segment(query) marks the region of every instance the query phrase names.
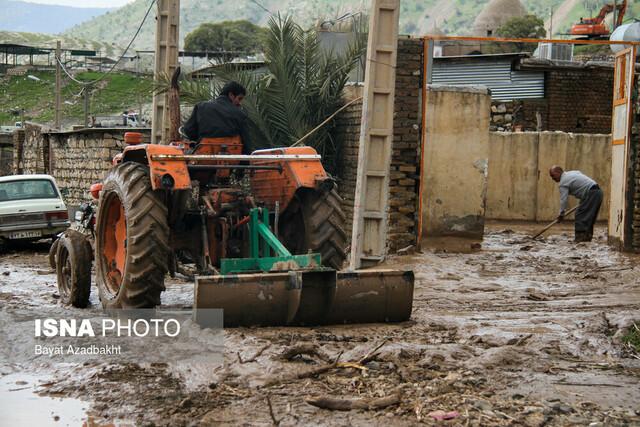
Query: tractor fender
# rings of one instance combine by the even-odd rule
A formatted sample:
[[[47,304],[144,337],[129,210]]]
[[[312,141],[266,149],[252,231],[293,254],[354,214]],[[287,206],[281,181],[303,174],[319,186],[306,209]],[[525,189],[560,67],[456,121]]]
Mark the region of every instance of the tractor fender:
[[[297,190],[301,188],[308,188],[326,191],[331,191],[335,184],[334,180],[327,174],[322,165],[320,159],[288,161],[266,161],[252,160],[251,165],[280,166],[281,170],[255,170],[251,177],[251,187],[256,201],[264,202],[268,210],[273,210],[277,201],[282,212],[287,207],[293,198]],[[300,147],[290,147],[267,149],[254,151],[251,155],[317,155],[316,150],[311,147],[304,146]]]
[[[122,154],[121,163],[134,162],[149,165],[152,189],[173,190],[191,189],[190,178],[186,161],[182,160],[153,160],[151,156],[158,155],[184,155],[183,151],[179,146],[150,144],[141,144],[126,147]]]

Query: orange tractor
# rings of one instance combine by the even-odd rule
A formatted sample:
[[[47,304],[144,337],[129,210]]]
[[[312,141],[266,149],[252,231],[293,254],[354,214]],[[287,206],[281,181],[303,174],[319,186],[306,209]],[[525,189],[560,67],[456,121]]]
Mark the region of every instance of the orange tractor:
[[[141,135],[130,133],[125,136],[126,148],[114,158],[112,170],[102,184],[91,188],[95,198],[99,192],[95,225],[91,230],[69,230],[56,248],[58,280],[62,301],[79,306],[87,305],[90,283],[90,263],[81,255],[91,243],[96,265],[96,282],[104,308],[134,308],[153,307],[159,304],[166,274],[181,273],[195,277],[194,310],[205,308],[223,308],[225,325],[273,325],[392,321],[408,320],[411,313],[414,279],[412,271],[375,270],[365,271],[341,271],[346,255],[345,219],[334,180],[326,173],[315,150],[309,147],[274,148],[243,155],[240,138],[206,139],[199,142],[175,142],[168,145],[141,144]],[[250,188],[243,188],[232,176],[238,169],[249,175]]]

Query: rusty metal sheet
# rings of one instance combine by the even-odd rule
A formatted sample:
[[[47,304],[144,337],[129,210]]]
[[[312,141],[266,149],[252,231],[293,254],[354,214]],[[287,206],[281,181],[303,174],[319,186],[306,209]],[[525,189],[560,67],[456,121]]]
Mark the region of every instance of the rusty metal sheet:
[[[251,274],[196,277],[195,303],[196,321],[199,309],[222,308],[224,312],[224,325],[228,327],[237,326],[306,325],[381,322],[396,322],[408,320],[411,315],[413,296],[414,276],[412,271],[385,270],[338,272],[330,271]]]
[[[412,309],[414,282],[414,273],[410,270],[362,270],[358,271],[351,271],[337,272],[335,299],[323,323],[335,324],[344,323],[389,322],[397,322],[409,320]]]

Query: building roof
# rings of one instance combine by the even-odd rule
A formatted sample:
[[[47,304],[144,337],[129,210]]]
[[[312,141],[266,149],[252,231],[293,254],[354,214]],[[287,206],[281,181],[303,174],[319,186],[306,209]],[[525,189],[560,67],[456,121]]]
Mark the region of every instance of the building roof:
[[[506,23],[510,19],[516,17],[522,17],[527,14],[527,10],[520,0],[491,0],[477,17],[473,25],[473,36],[487,36],[487,31],[492,31]]]
[[[427,36],[435,36],[439,37],[446,36],[446,33],[434,24],[433,26],[426,31],[424,35]]]

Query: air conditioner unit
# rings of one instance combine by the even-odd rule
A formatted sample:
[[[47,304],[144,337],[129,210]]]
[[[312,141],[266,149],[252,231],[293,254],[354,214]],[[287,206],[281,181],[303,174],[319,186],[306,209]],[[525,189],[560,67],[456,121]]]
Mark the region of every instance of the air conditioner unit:
[[[534,57],[539,58],[551,60],[569,60],[569,61],[573,59],[573,44],[568,44],[550,43],[539,43],[538,47],[534,53]]]

